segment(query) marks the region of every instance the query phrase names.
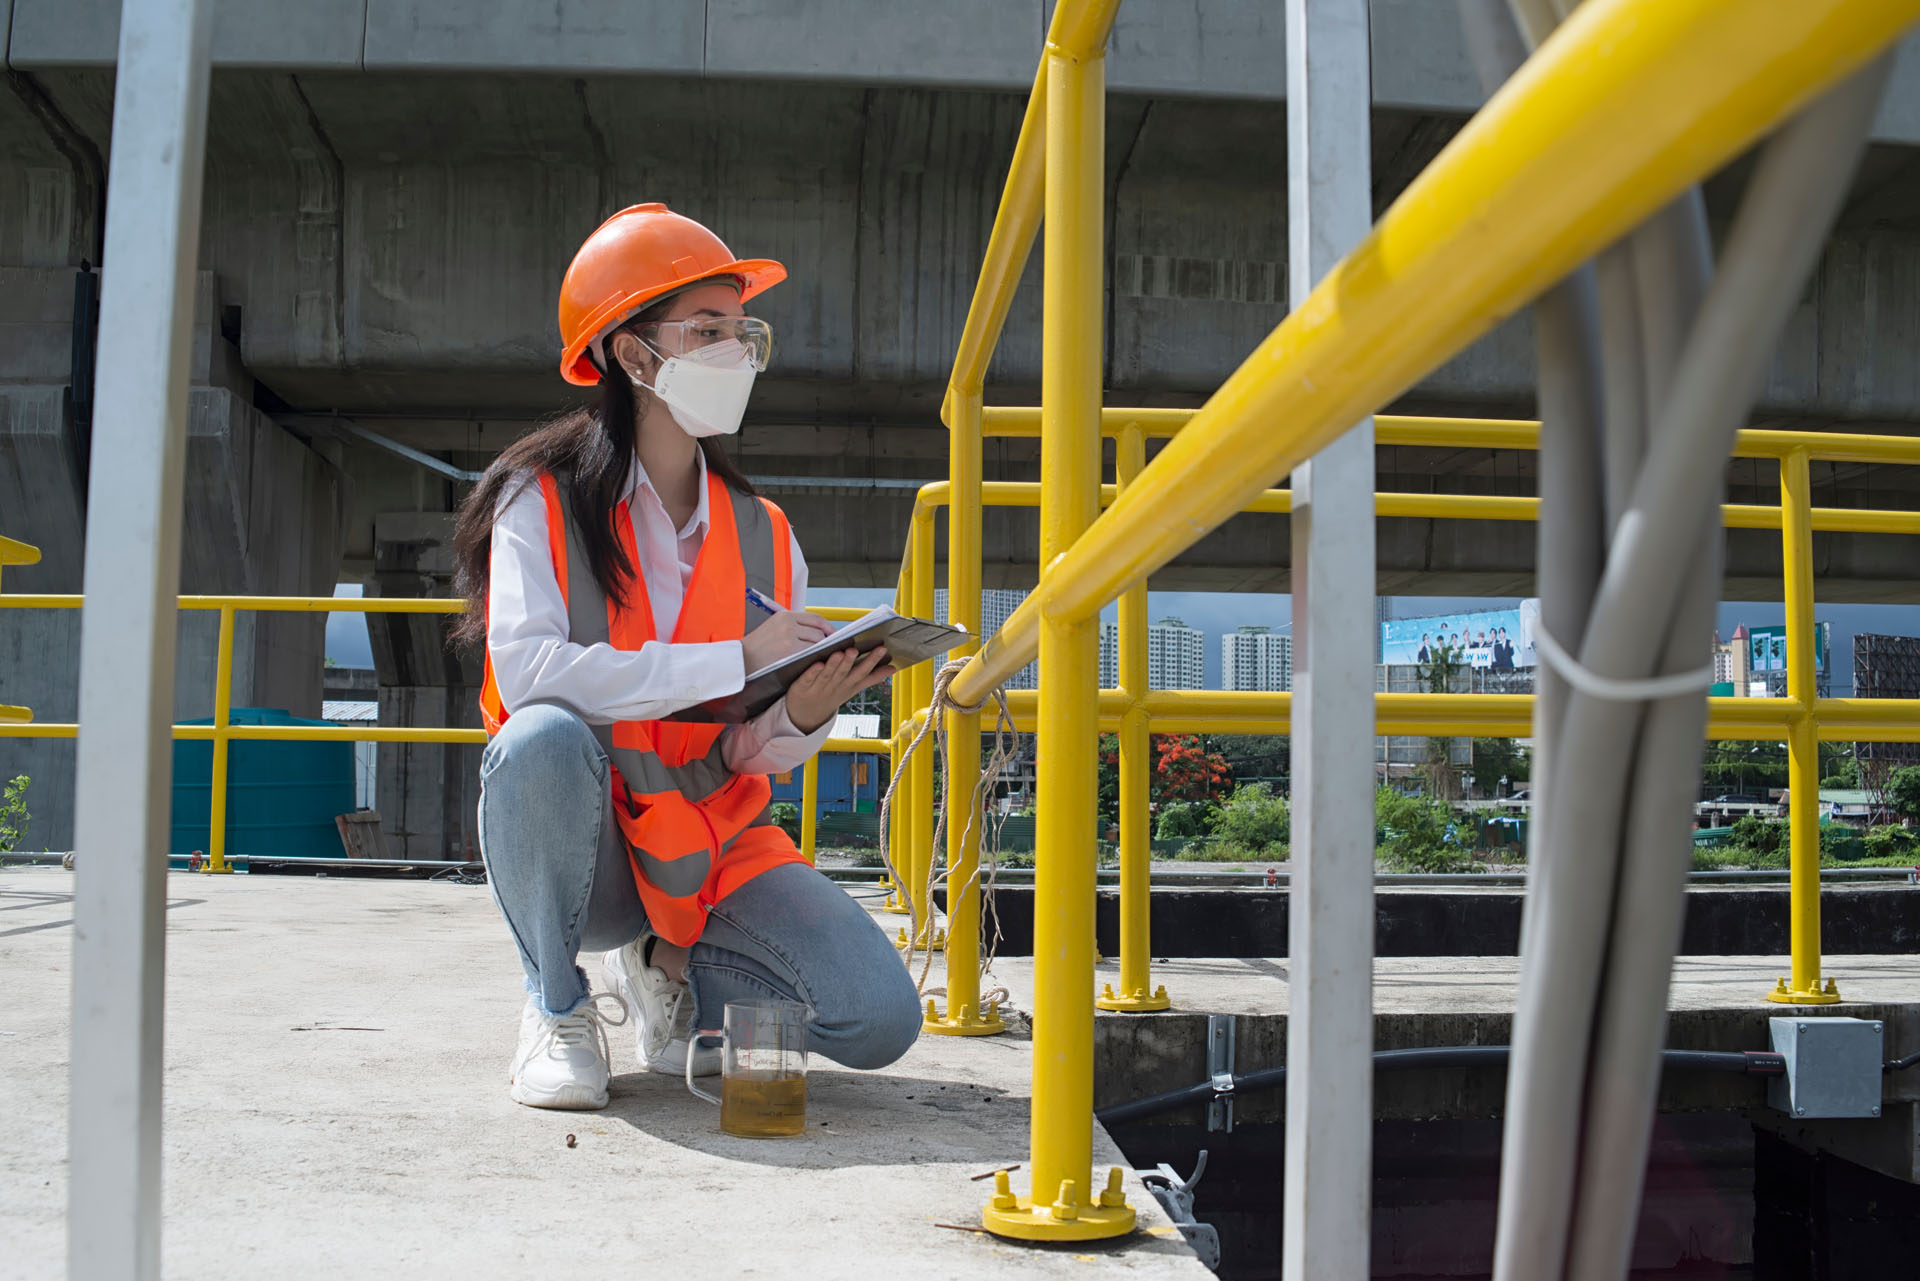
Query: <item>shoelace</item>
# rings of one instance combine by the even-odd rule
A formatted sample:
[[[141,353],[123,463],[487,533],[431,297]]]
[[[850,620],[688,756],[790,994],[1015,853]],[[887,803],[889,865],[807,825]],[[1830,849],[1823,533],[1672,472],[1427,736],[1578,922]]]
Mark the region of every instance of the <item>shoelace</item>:
[[[656,1057],[665,1051],[676,1037],[684,1039],[692,1025],[692,1008],[685,1000],[688,990],[686,984],[673,984],[673,990],[667,998],[664,1015],[658,1026],[648,1026],[649,1058]]]
[[[606,1030],[608,1026],[619,1026],[628,1022],[629,1012],[625,1001],[613,992],[597,992],[570,1014],[554,1020],[544,1034],[545,1043],[536,1050],[557,1058],[561,1051],[570,1050],[597,1039],[602,1060],[611,1060],[611,1053]],[[612,1019],[599,1008],[599,1002],[610,999],[620,1015]]]

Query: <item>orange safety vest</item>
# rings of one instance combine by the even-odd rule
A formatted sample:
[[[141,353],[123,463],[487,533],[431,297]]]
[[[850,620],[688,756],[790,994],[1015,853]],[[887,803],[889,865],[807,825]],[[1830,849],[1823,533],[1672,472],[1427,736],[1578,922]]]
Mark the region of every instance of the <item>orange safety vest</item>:
[[[771,784],[767,776],[734,774],[723,761],[720,724],[677,721],[625,721],[589,727],[611,760],[613,812],[627,843],[639,893],[654,932],[675,945],[690,946],[700,937],[711,907],[753,877],[784,863],[804,861],[789,836],[770,819]],[[707,473],[709,525],[671,642],[700,643],[741,639],[769,617],[746,601],[748,586],[792,608],[791,542],[788,521],[776,504],[737,492],[711,471]],[[554,475],[537,477],[546,503],[550,553],[569,619],[569,640],[578,644],[608,643],[631,652],[658,638],[626,502],[619,504],[612,522],[635,570],[629,605],[611,603],[596,581]],[[510,715],[500,700],[489,656],[479,700],[488,734],[497,733]]]

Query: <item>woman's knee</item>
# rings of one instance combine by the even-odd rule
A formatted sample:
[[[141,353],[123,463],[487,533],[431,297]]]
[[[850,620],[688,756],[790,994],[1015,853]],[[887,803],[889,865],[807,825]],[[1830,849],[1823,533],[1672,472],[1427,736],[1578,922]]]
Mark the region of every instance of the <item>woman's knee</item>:
[[[598,784],[604,778],[603,754],[588,725],[574,712],[558,706],[537,704],[513,713],[488,745],[482,762],[482,784],[503,774],[537,783],[544,788],[574,782]]]
[[[867,993],[863,1008],[855,1014],[856,1034],[848,1038],[845,1054],[841,1060],[845,1066],[858,1069],[873,1069],[888,1066],[904,1056],[920,1034],[923,1018],[918,992],[902,966]]]

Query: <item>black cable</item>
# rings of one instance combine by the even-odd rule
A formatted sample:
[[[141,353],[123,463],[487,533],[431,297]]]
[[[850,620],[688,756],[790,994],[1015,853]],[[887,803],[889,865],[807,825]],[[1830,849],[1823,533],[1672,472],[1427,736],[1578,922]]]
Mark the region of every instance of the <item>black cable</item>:
[[[1889,1061],[1883,1065],[1883,1073],[1889,1073],[1913,1067],[1920,1064],[1920,1051],[1898,1059]]]
[[[1256,1070],[1232,1076],[1232,1090],[1217,1090],[1211,1080],[1097,1111],[1095,1116],[1104,1126],[1142,1119],[1186,1106],[1284,1086],[1287,1070],[1284,1066]],[[1402,1071],[1430,1068],[1505,1067],[1511,1052],[1509,1045],[1431,1047],[1378,1051],[1373,1054],[1375,1071]],[[1784,1056],[1771,1051],[1717,1052],[1667,1049],[1661,1052],[1663,1067],[1679,1070],[1724,1072],[1754,1075],[1779,1075],[1785,1072]],[[1898,1063],[1907,1067],[1920,1060],[1918,1055]]]

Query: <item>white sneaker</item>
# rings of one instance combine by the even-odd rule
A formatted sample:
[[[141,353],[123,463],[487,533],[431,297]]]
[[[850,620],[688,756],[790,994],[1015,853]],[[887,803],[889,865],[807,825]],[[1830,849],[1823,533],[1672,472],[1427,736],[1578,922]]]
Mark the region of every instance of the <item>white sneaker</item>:
[[[543,1012],[530,995],[524,1008],[517,1051],[510,1067],[510,1097],[524,1105],[554,1109],[593,1110],[606,1107],[609,1070],[606,1025],[620,1025],[628,1021],[624,1004],[616,1020],[601,1014],[597,1004],[611,995],[599,992],[568,1015],[554,1017]]]
[[[609,987],[632,1011],[635,1028],[637,1058],[643,1069],[674,1076],[684,1076],[692,1016],[687,985],[670,980],[663,970],[645,963],[646,945],[655,935],[649,929],[629,944],[604,954],[603,967]],[[695,1050],[694,1075],[715,1075],[721,1071],[721,1053],[718,1045]]]

